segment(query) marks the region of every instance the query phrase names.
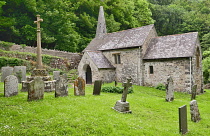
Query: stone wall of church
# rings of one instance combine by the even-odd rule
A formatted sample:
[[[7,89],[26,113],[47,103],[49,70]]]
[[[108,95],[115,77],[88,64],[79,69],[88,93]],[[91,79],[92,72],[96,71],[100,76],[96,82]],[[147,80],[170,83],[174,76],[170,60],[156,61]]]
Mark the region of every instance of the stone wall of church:
[[[97,67],[90,58],[87,53],[84,53],[83,57],[80,62],[78,66],[79,77],[81,77],[86,80],[86,70],[88,65],[90,66],[92,74],[92,82],[94,82],[96,80],[102,80],[104,82],[111,82],[115,80],[115,69],[98,69]]]
[[[103,51],[103,53],[116,69],[116,81],[121,82],[125,82],[127,77],[131,76],[133,84],[140,84],[141,77],[142,77],[140,73],[141,73],[140,62],[141,64],[140,57],[141,59],[140,48],[133,48],[131,49],[122,49],[106,51]],[[119,64],[115,64],[114,54],[120,54],[120,59],[121,63]]]
[[[144,85],[147,86],[157,86],[159,83],[166,84],[167,79],[170,75],[171,76],[174,82],[174,87],[175,91],[181,92],[185,92],[190,93],[191,91],[192,83],[191,85],[192,79],[191,81],[192,75],[191,73],[190,75],[190,58],[179,58],[175,59],[168,59],[154,60],[150,60],[144,61]],[[150,74],[150,66],[153,66],[153,74]]]

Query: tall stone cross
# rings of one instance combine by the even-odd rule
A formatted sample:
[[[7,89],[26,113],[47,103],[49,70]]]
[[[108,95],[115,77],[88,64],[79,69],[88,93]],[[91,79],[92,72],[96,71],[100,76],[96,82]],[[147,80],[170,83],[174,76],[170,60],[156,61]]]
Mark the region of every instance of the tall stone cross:
[[[33,22],[37,24],[37,64],[36,69],[42,69],[43,67],[42,63],[41,50],[41,33],[40,26],[40,22],[43,22],[43,19],[40,18],[40,15],[37,15],[37,21],[35,21]]]
[[[123,83],[124,90],[122,95],[121,102],[126,102],[127,94],[128,94],[128,90],[132,85],[131,79],[132,80],[131,78],[127,78],[127,83]]]

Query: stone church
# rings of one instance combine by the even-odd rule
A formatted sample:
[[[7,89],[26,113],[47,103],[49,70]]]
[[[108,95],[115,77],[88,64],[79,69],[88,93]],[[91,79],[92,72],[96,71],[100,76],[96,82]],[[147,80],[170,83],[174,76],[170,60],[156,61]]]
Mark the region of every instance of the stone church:
[[[78,66],[79,76],[84,78],[88,84],[100,79],[105,82],[110,82],[114,81],[121,82],[125,82],[127,77],[131,76],[133,84],[144,86],[156,86],[161,83],[165,84],[169,75],[173,79],[175,91],[191,93],[192,86],[197,84],[197,93],[203,93],[202,62],[202,58],[201,49],[199,41],[198,32],[192,32],[188,33],[164,36],[158,36],[154,24],[140,27],[117,32],[109,33],[106,32],[106,26],[103,8],[101,5],[99,13],[97,28],[95,37],[83,51],[83,56]]]

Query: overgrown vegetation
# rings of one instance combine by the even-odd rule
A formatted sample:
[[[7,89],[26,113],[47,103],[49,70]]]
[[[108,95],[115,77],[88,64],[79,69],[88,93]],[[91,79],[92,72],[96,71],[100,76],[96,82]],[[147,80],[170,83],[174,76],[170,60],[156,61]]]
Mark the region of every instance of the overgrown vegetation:
[[[36,54],[34,53],[21,52],[15,51],[5,51],[0,49],[0,67],[7,66],[20,66],[22,65],[27,66],[27,71],[30,71],[34,69],[36,65]],[[45,55],[46,54],[42,55],[42,61],[44,65],[45,68],[50,72],[51,72],[57,68],[51,68],[51,63],[58,59],[67,63],[67,60],[63,58],[55,56]],[[67,65],[62,65],[61,70],[69,70],[69,67],[65,66]]]
[[[124,89],[122,88],[124,87],[112,86],[106,86],[102,88],[101,91],[101,92],[112,93],[117,93],[122,94]],[[133,93],[134,92],[132,87],[131,86],[128,90],[128,93]]]
[[[207,89],[205,94],[199,95],[195,98],[197,99],[201,117],[202,118],[200,122],[196,123],[190,121],[190,110],[189,106],[190,98],[190,94],[181,93],[175,92],[175,100],[172,102],[165,102],[165,92],[148,87],[133,86],[134,93],[128,95],[127,100],[130,104],[130,109],[132,110],[132,114],[122,114],[117,112],[111,108],[115,105],[116,101],[120,99],[122,95],[114,93],[104,93],[102,92],[100,96],[96,96],[92,95],[93,87],[92,85],[86,85],[86,96],[74,96],[73,89],[70,85],[69,88],[69,96],[66,97],[54,98],[54,92],[46,93],[45,92],[43,100],[28,102],[27,99],[27,92],[21,92],[16,96],[8,98],[3,97],[3,83],[0,83],[0,135],[4,136],[15,135],[40,135],[44,136],[55,135],[96,136],[105,136],[109,135],[116,136],[122,135],[131,136],[145,135],[150,136],[154,135],[167,136],[180,136],[179,129],[178,108],[183,105],[187,105],[187,112],[188,128],[189,132],[185,136],[203,136],[210,135],[210,127],[209,123],[210,117],[210,110],[209,106],[210,100],[210,91]],[[105,84],[102,86],[114,86],[113,82],[112,84]]]
[[[156,89],[164,91],[166,90],[166,86],[163,84],[159,83],[155,88]]]

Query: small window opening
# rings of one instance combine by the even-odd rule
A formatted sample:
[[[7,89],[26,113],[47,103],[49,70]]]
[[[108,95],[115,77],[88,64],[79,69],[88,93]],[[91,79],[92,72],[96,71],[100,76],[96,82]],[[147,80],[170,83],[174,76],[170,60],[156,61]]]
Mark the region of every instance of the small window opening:
[[[149,73],[152,74],[154,73],[153,66],[149,66]]]
[[[197,49],[196,56],[196,65],[198,69],[200,66],[200,62],[199,64],[200,60],[200,54],[199,49]]]
[[[114,58],[115,64],[121,64],[121,58],[119,53],[117,54],[113,54]]]

